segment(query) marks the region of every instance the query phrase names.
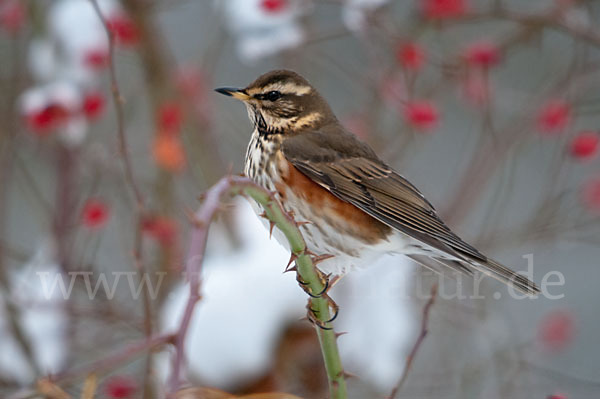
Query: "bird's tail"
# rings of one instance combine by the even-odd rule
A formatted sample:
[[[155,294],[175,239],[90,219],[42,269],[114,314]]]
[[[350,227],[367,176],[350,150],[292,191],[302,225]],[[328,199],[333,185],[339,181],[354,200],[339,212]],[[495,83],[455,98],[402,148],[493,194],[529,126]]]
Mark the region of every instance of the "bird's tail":
[[[405,255],[417,263],[433,271],[442,275],[447,275],[446,271],[450,271],[457,272],[468,275],[473,275],[474,270],[496,279],[504,283],[517,289],[523,293],[532,296],[539,294],[540,290],[533,282],[490,258],[485,258],[481,259],[477,258],[456,257],[451,259],[440,257],[434,257],[426,255],[416,255]],[[446,266],[440,268],[440,265]]]
[[[486,261],[475,260],[475,259],[467,261],[473,268],[504,283],[517,289],[523,293],[532,296],[539,294],[540,292],[539,288],[531,281],[525,277],[515,272],[490,258],[487,258]]]

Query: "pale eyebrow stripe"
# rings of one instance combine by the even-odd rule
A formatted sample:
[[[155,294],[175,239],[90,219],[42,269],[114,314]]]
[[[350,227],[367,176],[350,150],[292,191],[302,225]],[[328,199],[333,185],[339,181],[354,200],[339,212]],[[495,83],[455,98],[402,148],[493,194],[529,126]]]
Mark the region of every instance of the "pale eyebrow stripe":
[[[287,82],[283,84],[279,83],[273,83],[261,88],[255,88],[248,90],[248,94],[252,95],[260,93],[267,93],[271,91],[279,91],[283,94],[294,94],[300,96],[308,94],[313,91],[312,87],[304,85],[298,85],[291,82]]]
[[[313,90],[310,86],[301,85],[297,85],[293,83],[285,83],[281,88],[280,90],[282,93],[299,95],[300,96],[308,94]]]

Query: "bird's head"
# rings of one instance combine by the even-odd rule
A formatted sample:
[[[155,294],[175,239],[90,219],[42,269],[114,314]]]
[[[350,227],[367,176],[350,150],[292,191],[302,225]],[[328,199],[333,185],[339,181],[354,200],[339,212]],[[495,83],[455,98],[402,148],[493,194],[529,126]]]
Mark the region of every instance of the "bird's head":
[[[261,76],[245,88],[231,88],[225,87],[214,90],[220,93],[241,100],[247,106],[249,117],[261,134],[292,134],[308,129],[317,128],[336,119],[328,104],[310,84],[307,80],[295,72],[287,70],[274,70]]]

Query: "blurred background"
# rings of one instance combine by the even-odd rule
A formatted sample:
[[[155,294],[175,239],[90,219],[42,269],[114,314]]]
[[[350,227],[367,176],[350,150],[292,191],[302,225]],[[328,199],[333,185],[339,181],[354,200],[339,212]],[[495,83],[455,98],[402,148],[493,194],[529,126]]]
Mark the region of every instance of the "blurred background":
[[[600,362],[597,282],[600,277],[600,1],[588,0],[218,0],[0,0],[0,275],[0,398],[79,397],[86,376],[93,372],[99,379],[98,398],[164,398],[174,358],[171,344],[135,346],[177,329],[190,291],[183,276],[192,225],[189,214],[201,205],[201,194],[227,173],[239,173],[252,128],[243,106],[211,91],[216,86],[244,86],[269,69],[290,68],[302,74],[323,94],[346,127],[373,146],[377,153],[418,187],[459,235],[514,270],[528,271],[537,284],[548,283],[546,294],[534,299],[515,299],[497,282],[484,278],[477,290],[469,279],[440,279],[402,257],[386,257],[372,267],[344,278],[331,294],[341,308],[336,327],[345,370],[357,376],[348,381],[352,398],[384,398],[398,381],[421,328],[424,307],[431,284],[443,281],[429,317],[429,329],[398,396],[409,398],[596,398],[600,390]],[[291,274],[281,274],[290,256],[267,233],[243,198],[225,204],[211,230],[202,275],[201,300],[197,303],[186,339],[185,380],[192,386],[213,387],[237,394],[282,390],[306,398],[327,397],[327,384],[314,328],[304,320],[306,297]]]

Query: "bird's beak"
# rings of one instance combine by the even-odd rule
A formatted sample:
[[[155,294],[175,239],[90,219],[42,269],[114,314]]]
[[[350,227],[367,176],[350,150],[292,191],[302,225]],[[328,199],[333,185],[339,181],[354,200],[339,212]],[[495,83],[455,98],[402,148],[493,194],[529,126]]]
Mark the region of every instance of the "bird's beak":
[[[244,89],[234,88],[222,87],[224,88],[219,88],[213,89],[217,92],[224,95],[234,97],[234,98],[242,101],[246,101],[250,98]]]

